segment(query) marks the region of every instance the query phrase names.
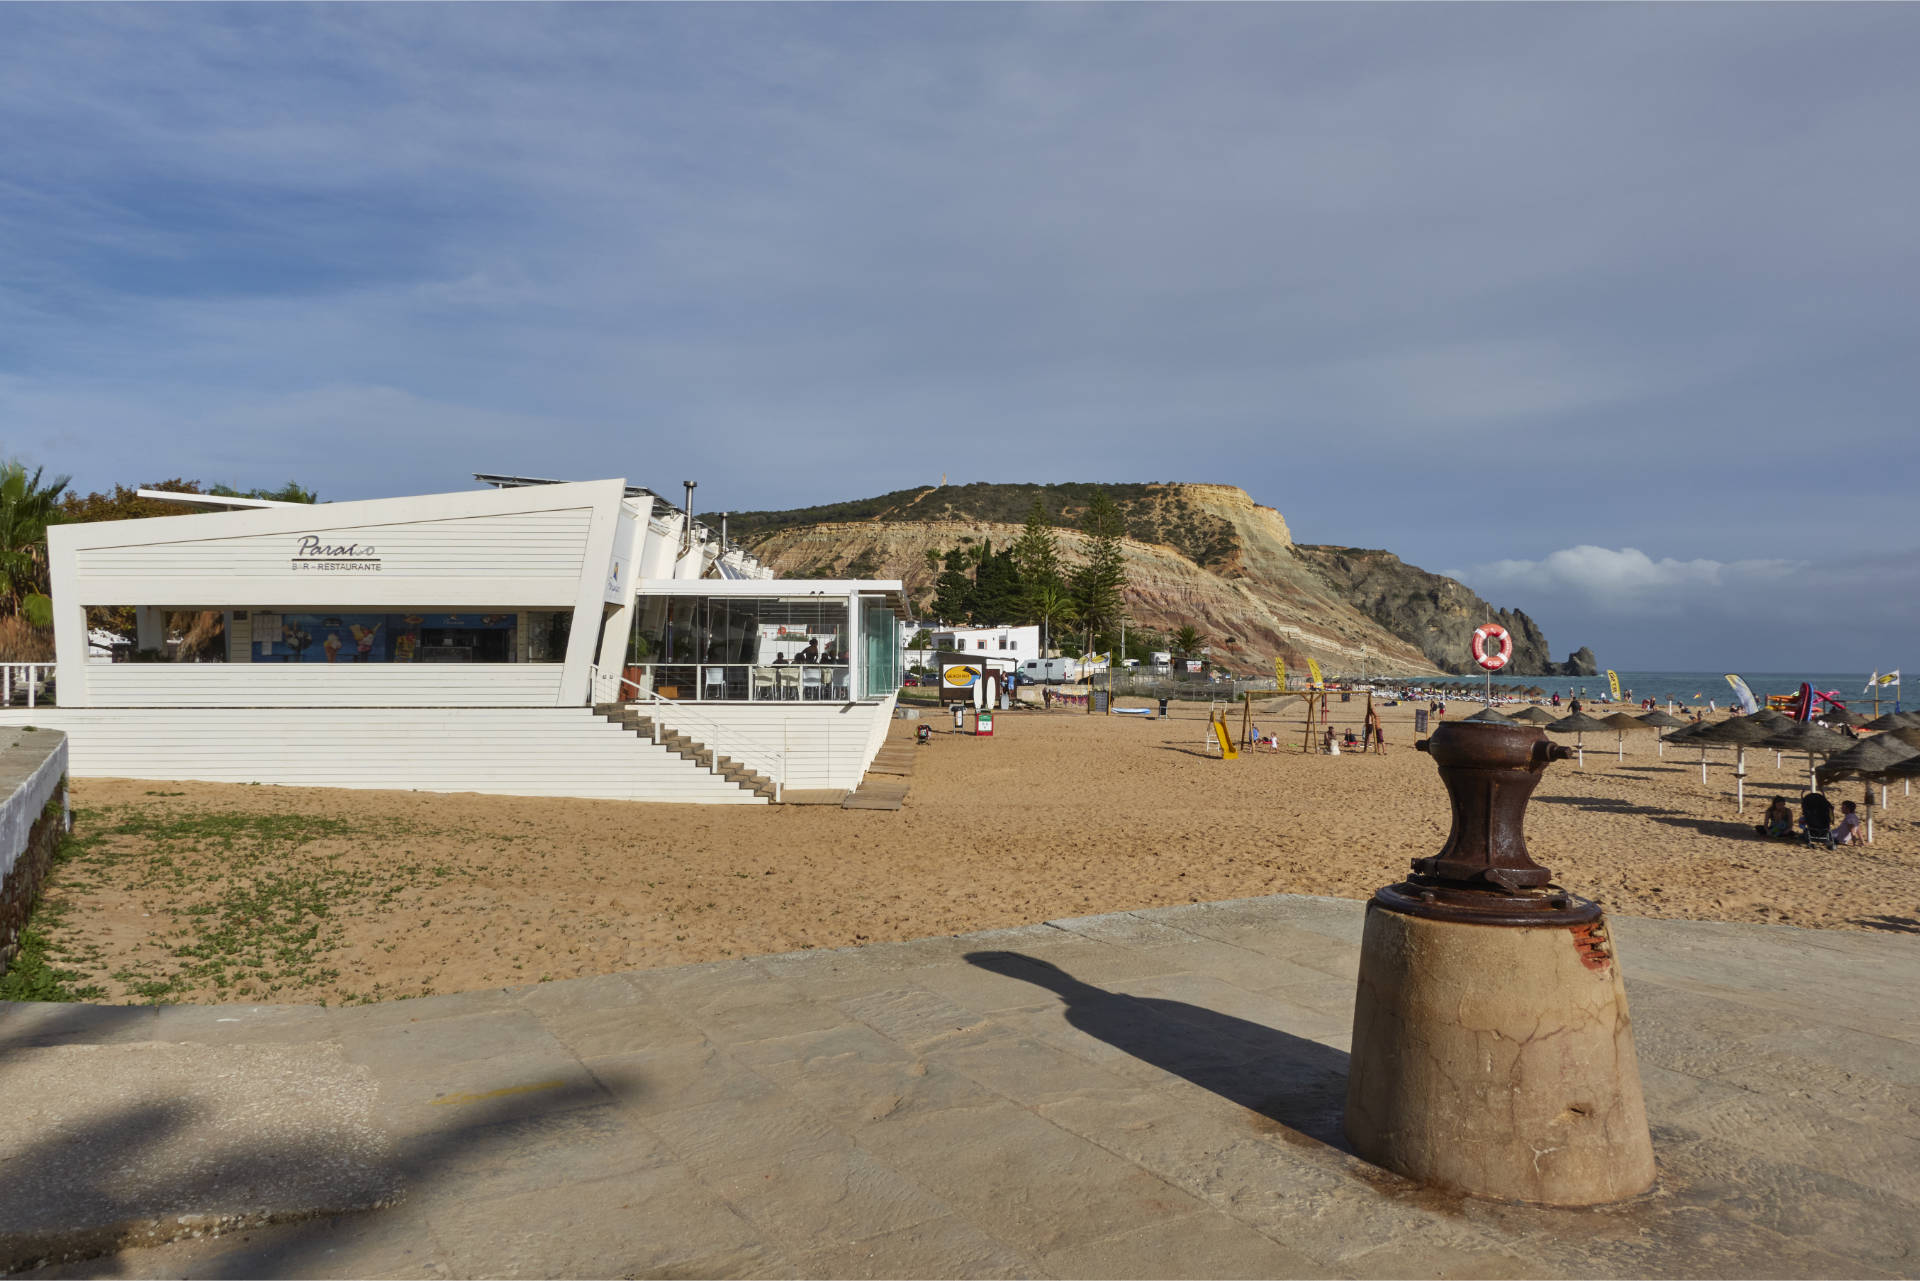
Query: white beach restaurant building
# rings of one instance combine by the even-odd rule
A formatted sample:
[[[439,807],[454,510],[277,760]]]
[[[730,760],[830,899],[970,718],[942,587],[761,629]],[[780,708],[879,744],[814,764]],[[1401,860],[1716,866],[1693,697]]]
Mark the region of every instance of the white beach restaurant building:
[[[856,788],[886,734],[900,683],[899,581],[781,580],[654,495],[618,480],[566,483],[487,477],[498,489],[318,505],[262,503],[160,518],[52,526],[49,537],[56,638],[55,706],[0,709],[0,720],[65,729],[74,775],[760,805],[794,791]],[[141,651],[161,650],[167,611],[218,611],[224,624],[226,662],[89,661],[86,608],[135,605]],[[227,501],[180,494],[194,508]]]

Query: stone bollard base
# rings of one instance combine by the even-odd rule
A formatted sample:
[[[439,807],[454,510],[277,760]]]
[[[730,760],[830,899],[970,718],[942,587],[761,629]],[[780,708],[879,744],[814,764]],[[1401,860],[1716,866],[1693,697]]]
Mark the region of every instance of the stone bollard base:
[[[1628,1199],[1653,1186],[1655,1169],[1623,983],[1604,918],[1586,925],[1525,927],[1468,924],[1407,915],[1368,904],[1353,1030],[1345,1130],[1359,1157],[1424,1184],[1478,1196],[1560,1206],[1596,1205]]]

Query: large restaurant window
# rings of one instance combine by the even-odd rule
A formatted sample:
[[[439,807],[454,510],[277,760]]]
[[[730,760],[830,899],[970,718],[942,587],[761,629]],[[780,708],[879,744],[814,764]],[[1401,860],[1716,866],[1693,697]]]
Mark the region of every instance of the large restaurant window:
[[[629,663],[721,663],[769,665],[777,661],[790,663],[811,650],[807,661],[844,664],[847,611],[845,599],[664,596],[639,597],[639,616],[629,644]]]
[[[623,678],[631,684],[622,688],[678,701],[845,701],[854,696],[850,688],[852,637],[845,598],[696,596],[640,596]]]
[[[454,612],[421,610],[394,613],[257,611],[253,612],[253,662],[349,664],[364,663],[504,663],[519,661],[519,616],[513,612]],[[550,661],[544,634],[551,636],[552,620],[544,615],[531,618],[536,645],[530,656],[534,661]]]

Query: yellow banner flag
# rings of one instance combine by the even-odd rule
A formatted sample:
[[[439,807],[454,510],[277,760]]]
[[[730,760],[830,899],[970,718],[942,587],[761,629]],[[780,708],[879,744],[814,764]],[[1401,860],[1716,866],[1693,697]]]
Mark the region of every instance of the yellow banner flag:
[[[1306,661],[1310,672],[1313,685],[1317,688],[1325,686],[1320,667],[1314,658],[1308,657]]]
[[[1283,657],[1276,656],[1273,661],[1274,665],[1274,671],[1278,689],[1282,691],[1286,690],[1286,665]]]
[[[1608,682],[1610,693],[1613,700],[1618,701],[1622,698],[1619,680],[1616,672],[1608,668],[1605,672]]]

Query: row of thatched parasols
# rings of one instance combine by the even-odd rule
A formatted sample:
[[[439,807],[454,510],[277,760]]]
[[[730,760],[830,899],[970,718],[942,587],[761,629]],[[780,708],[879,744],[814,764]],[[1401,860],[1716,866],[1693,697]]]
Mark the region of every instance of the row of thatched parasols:
[[[1729,747],[1736,750],[1735,766],[1737,807],[1744,811],[1745,754],[1749,747],[1775,751],[1777,766],[1783,753],[1805,753],[1808,758],[1808,785],[1811,790],[1851,776],[1867,784],[1868,825],[1871,829],[1872,785],[1879,784],[1884,809],[1888,783],[1902,780],[1911,791],[1911,781],[1920,775],[1920,712],[1889,713],[1857,726],[1878,732],[1871,738],[1850,738],[1820,724],[1801,722],[1772,709],[1717,722],[1688,723],[1658,710],[1638,717],[1622,712],[1599,719],[1580,713],[1559,718],[1535,705],[1509,716],[1490,708],[1469,718],[1504,723],[1533,722],[1553,733],[1576,733],[1581,766],[1584,762],[1584,732],[1617,732],[1617,756],[1623,757],[1625,733],[1636,730],[1677,730],[1661,734],[1661,755],[1667,743],[1701,747],[1702,783],[1707,780],[1707,749]],[[1826,720],[1850,724],[1852,717],[1838,710]],[[1825,764],[1816,767],[1815,758],[1824,758]]]

